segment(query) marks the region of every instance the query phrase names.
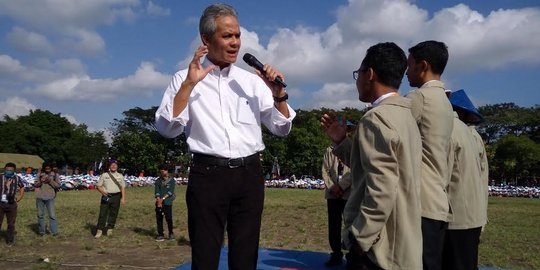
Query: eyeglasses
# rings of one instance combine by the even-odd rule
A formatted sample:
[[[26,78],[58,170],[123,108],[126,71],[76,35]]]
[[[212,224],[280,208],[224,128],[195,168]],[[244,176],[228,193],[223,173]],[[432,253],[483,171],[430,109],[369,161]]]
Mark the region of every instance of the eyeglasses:
[[[364,68],[360,68],[360,69],[353,71],[353,79],[356,81],[357,80],[359,76],[359,72],[363,72],[367,70]]]

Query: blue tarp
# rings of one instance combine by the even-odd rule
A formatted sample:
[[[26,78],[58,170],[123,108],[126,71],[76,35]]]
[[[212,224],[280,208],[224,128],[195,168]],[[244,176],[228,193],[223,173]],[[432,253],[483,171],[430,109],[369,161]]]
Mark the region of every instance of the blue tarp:
[[[329,257],[328,253],[305,251],[274,249],[259,249],[259,255],[257,269],[260,270],[273,270],[286,269],[290,270],[294,269],[311,270],[334,270],[345,269],[345,264],[341,267],[332,267],[330,268],[324,267],[324,263]],[[227,264],[227,249],[226,247],[222,249],[220,259],[219,269],[228,269]],[[187,270],[191,269],[191,263],[188,262],[176,268],[176,270]],[[480,267],[481,270],[503,270],[498,268],[484,268]]]

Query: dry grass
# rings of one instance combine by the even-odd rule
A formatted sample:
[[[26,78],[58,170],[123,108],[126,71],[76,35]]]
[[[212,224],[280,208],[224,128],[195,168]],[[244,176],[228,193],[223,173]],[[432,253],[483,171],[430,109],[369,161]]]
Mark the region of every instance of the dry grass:
[[[177,191],[178,195],[173,207],[176,241],[154,242],[156,232],[152,188],[128,188],[127,205],[121,208],[114,236],[94,239],[91,233],[97,220],[99,199],[99,194],[95,191],[72,191],[59,193],[56,203],[56,207],[61,235],[55,238],[49,235],[40,238],[35,232],[36,224],[36,211],[34,193],[27,193],[19,208],[17,223],[17,241],[15,246],[9,248],[3,243],[5,224],[0,235],[0,269],[71,269],[71,265],[77,265],[79,269],[114,269],[124,266],[151,267],[157,269],[165,269],[176,266],[190,259],[190,251],[187,231],[186,210],[184,199],[185,186],[178,186]],[[482,236],[480,251],[480,265],[516,269],[540,269],[540,199],[502,198],[490,198],[489,209],[490,222]],[[267,189],[260,245],[264,247],[328,252],[326,221],[326,205],[323,192],[319,190]],[[50,259],[51,263],[43,263],[44,258]]]

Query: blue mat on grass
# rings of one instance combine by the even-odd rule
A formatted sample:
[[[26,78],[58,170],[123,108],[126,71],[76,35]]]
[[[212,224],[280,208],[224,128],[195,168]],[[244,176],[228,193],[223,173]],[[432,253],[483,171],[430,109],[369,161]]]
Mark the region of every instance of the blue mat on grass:
[[[329,257],[329,253],[305,251],[273,249],[264,249],[259,249],[259,253],[257,269],[260,270],[279,270],[283,269],[294,270],[338,270],[345,269],[345,260],[342,267],[325,267],[324,263]],[[225,246],[221,251],[219,267],[220,270],[228,269],[227,256],[227,249]],[[187,270],[191,269],[191,263],[189,262],[176,268],[176,270]],[[480,270],[503,270],[499,268],[485,268],[481,267]]]

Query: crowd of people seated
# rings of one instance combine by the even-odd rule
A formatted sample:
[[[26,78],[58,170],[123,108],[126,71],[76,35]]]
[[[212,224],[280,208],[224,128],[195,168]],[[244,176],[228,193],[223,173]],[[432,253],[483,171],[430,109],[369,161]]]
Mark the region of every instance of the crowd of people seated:
[[[313,176],[303,175],[297,179],[293,174],[291,176],[265,180],[265,187],[270,188],[308,189],[324,190],[325,186],[323,180]],[[536,198],[540,198],[540,185],[519,186],[508,184],[493,184],[489,188],[489,195],[499,197],[513,197]],[[60,175],[61,187],[62,190],[79,190],[94,189],[96,183],[100,175],[80,174],[74,174],[72,175]],[[157,177],[151,176],[141,176],[125,175],[126,182],[129,187],[138,187],[153,186]],[[24,172],[19,174],[25,184],[26,191],[32,191],[35,177],[32,173],[28,174]],[[177,174],[174,178],[178,185],[187,185],[188,181],[187,177]]]

